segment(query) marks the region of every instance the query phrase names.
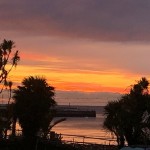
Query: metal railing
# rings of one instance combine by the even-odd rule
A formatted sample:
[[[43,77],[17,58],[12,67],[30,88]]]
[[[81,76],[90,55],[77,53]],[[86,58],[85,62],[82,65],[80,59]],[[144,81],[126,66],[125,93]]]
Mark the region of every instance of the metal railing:
[[[49,140],[60,140],[61,142],[73,144],[82,144],[86,145],[89,144],[95,144],[110,145],[117,145],[116,139],[114,138],[110,138],[102,136],[87,136],[83,135],[69,134],[58,134],[53,131],[52,131],[48,133],[47,138]],[[22,130],[16,130],[16,135],[18,136],[22,136]],[[53,133],[53,137],[52,135]]]
[[[59,134],[55,133],[56,139],[58,138],[60,141],[60,138],[62,142],[74,144],[74,143],[81,144],[96,144],[111,145],[117,145],[116,140],[117,139],[102,137],[104,136],[95,136],[97,137],[93,136],[86,136],[82,135],[66,134]],[[48,135],[48,137],[51,137],[50,135],[51,133],[51,131]]]

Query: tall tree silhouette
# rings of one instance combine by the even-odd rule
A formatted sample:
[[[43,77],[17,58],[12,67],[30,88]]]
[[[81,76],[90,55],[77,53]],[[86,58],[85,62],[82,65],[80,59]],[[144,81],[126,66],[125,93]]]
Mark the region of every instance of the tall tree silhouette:
[[[2,43],[0,45],[0,82],[2,85],[2,89],[1,87],[0,93],[1,93],[4,87],[5,86],[9,86],[9,84],[7,80],[8,75],[11,71],[13,67],[17,66],[17,64],[20,59],[19,54],[18,56],[18,51],[17,49],[14,53],[13,50],[15,46],[14,42],[13,41],[4,39]],[[13,53],[15,54],[12,54]]]
[[[10,81],[8,81],[8,76],[12,69],[17,66],[18,62],[20,59],[19,55],[18,54],[18,50],[14,51],[15,45],[13,41],[4,39],[2,43],[0,43],[0,82],[1,86],[0,91],[1,94],[4,88],[5,87],[9,88],[9,93],[8,105],[6,110],[1,110],[0,115],[0,137],[7,137],[7,130],[10,128],[12,115],[12,105],[10,105],[11,94],[12,88],[12,82]]]
[[[122,115],[123,115],[121,107],[121,103],[118,101],[111,101],[113,102],[109,102],[105,107],[105,112],[106,118],[104,122],[104,127],[116,135],[118,145],[122,147],[124,146],[125,139],[124,136],[123,126],[124,120],[122,120]]]
[[[125,138],[128,144],[129,145],[134,145],[147,144],[145,143],[150,144],[150,127],[149,123],[150,117],[150,110],[149,112],[150,104],[150,96],[148,92],[148,87],[149,83],[147,79],[143,78],[135,84],[133,85],[128,94],[124,94],[118,101],[109,102],[105,107],[105,115],[106,117],[104,123],[104,127],[115,134],[117,138],[118,145],[123,146],[124,144]]]
[[[54,99],[54,87],[48,85],[45,78],[37,77],[29,76],[31,77],[26,78],[22,81],[22,85],[20,86],[15,90],[14,91],[14,96],[13,96],[15,108],[14,116],[16,116],[16,119],[17,117],[22,128],[23,134],[26,137],[35,137],[39,131],[43,129],[44,122],[45,123],[47,123],[47,116],[48,118],[50,112],[50,108],[56,104],[55,100]]]

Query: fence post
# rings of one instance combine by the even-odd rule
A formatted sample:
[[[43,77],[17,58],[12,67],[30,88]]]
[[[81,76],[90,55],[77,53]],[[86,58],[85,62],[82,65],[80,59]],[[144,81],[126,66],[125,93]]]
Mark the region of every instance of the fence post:
[[[84,141],[85,137],[83,135],[83,144],[84,146]]]

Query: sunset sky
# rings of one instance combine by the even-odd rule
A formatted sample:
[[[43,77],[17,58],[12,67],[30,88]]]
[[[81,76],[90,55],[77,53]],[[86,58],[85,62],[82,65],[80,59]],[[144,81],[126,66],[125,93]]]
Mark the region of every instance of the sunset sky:
[[[10,75],[10,77],[15,84],[19,85],[23,78],[32,75],[37,75],[44,76],[52,86],[54,86],[60,95],[70,93],[74,96],[78,94],[78,98],[82,97],[89,97],[94,94],[98,94],[100,101],[106,101],[113,98],[118,93],[124,93],[133,84],[142,77],[146,77],[150,80],[150,58],[150,0],[10,0],[0,0],[0,41],[3,41],[4,38],[9,39],[14,41],[16,45],[15,49],[19,51],[21,59],[18,66]],[[103,100],[100,99],[102,95]]]

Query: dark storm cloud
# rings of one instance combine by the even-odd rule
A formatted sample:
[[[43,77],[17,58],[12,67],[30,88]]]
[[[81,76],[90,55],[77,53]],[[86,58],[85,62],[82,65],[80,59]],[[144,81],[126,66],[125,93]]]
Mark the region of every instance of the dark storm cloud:
[[[11,30],[15,31],[19,33],[24,33],[32,35],[45,35],[49,36],[51,35],[71,37],[75,37],[95,39],[105,41],[132,41],[136,40],[149,41],[150,39],[150,20],[149,16],[150,12],[150,0],[56,0],[29,0],[23,0],[25,1],[15,0],[11,1],[7,0],[1,0],[0,5],[0,30],[6,31]]]

